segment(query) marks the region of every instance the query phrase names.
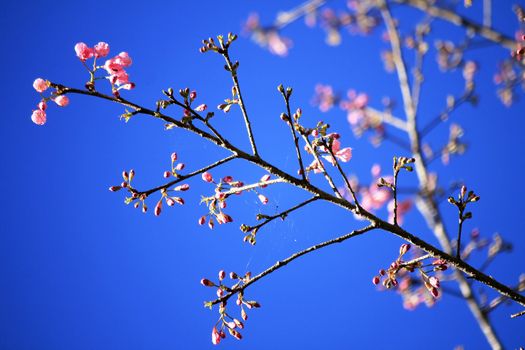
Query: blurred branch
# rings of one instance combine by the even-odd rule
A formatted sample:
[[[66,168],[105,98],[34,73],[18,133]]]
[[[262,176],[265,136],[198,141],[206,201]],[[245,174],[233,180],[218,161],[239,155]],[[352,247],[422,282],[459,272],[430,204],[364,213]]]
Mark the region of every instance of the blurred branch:
[[[453,11],[432,5],[428,0],[394,0],[394,2],[407,5],[418,9],[425,12],[434,17],[436,17],[471,31],[485,38],[501,45],[510,50],[515,50],[516,44],[515,40],[508,36],[493,29],[488,26],[478,24],[458,14]]]
[[[404,103],[405,113],[407,117],[408,133],[412,149],[413,156],[416,160],[415,169],[422,189],[427,189],[429,182],[429,175],[421,149],[420,136],[418,131],[416,114],[408,81],[406,65],[402,54],[400,38],[396,23],[392,17],[390,10],[385,0],[378,0],[378,4],[388,32],[391,44],[394,62]],[[474,295],[470,285],[463,275],[458,270],[455,273],[461,292],[487,340],[493,349],[502,349],[502,345],[492,325]],[[446,232],[438,207],[433,198],[427,191],[424,191],[424,195],[416,202],[420,204],[418,207],[426,221],[428,225],[433,231],[443,248],[448,254],[452,253],[452,246],[448,235]],[[416,0],[407,0],[402,3],[412,3],[416,4],[421,2]],[[423,3],[433,9],[435,9],[424,1]]]

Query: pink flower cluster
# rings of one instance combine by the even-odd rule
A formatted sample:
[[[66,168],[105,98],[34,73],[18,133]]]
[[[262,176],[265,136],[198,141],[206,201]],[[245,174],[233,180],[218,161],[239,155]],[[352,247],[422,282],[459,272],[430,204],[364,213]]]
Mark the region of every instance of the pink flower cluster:
[[[258,14],[252,13],[248,18],[244,25],[243,30],[244,33],[250,35],[254,41],[262,47],[268,48],[271,53],[283,57],[287,55],[292,45],[292,41],[291,40],[280,35],[279,31],[273,27],[263,27],[260,23]]]
[[[118,96],[118,90],[123,89],[130,90],[136,87],[134,83],[130,82],[128,73],[124,69],[132,65],[132,61],[127,52],[122,52],[110,59],[108,59],[102,67],[96,66],[96,59],[99,58],[106,57],[109,53],[110,49],[108,44],[104,42],[100,42],[91,48],[81,41],[75,45],[75,51],[78,58],[83,62],[91,58],[95,58],[93,69],[89,71],[93,74],[100,68],[103,68],[108,74],[107,78],[110,82],[113,88],[113,93]],[[90,82],[92,86],[94,83],[93,78]],[[118,88],[114,88],[115,84]]]
[[[372,282],[375,286],[382,282],[382,284],[386,289],[396,288],[403,297],[404,301],[404,307],[410,310],[414,309],[418,304],[425,302],[429,307],[435,303],[434,299],[439,298],[440,279],[437,274],[448,269],[445,261],[438,259],[427,265],[422,264],[424,260],[418,259],[411,261],[403,261],[402,258],[411,248],[410,244],[401,244],[399,251],[399,257],[391,264],[387,270],[383,269],[379,270],[379,274],[373,277]],[[409,274],[417,270],[420,275],[420,279],[413,279]],[[429,274],[434,271],[434,275]]]
[[[60,94],[57,90],[48,97],[42,95],[42,99],[37,106],[38,108],[32,112],[31,118],[34,123],[38,125],[42,125],[46,123],[47,119],[46,108],[47,110],[47,101],[51,100],[61,107],[65,107],[69,104],[69,100],[67,96]],[[49,87],[51,83],[41,78],[37,78],[33,83],[33,88],[41,94],[45,92]]]
[[[333,88],[329,85],[317,84],[315,87],[315,93],[311,103],[319,108],[321,112],[326,112],[330,110],[334,105],[338,103],[339,98],[334,92]]]
[[[378,164],[373,164],[371,171],[373,180],[369,186],[360,188],[360,192],[362,196],[360,203],[362,207],[368,211],[378,210],[384,206],[392,197],[392,191],[386,187],[379,187],[377,183],[381,177],[381,166]],[[391,184],[393,181],[393,176],[383,176],[383,179]]]

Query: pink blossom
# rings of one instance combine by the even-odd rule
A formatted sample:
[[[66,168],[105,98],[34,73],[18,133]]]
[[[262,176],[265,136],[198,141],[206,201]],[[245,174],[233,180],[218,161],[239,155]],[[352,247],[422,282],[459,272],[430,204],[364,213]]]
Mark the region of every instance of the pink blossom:
[[[371,173],[374,178],[379,178],[381,173],[381,166],[378,164],[374,164],[371,169]]]
[[[226,214],[221,212],[222,213],[220,213],[216,215],[217,221],[220,224],[224,224],[229,222],[233,222],[233,220],[230,216]]]
[[[258,198],[261,202],[262,204],[266,205],[268,202],[268,198],[265,196],[261,194],[260,195],[259,193]]]
[[[104,57],[108,55],[109,51],[109,45],[106,43],[104,42],[100,42],[94,46],[95,56],[96,57]]]
[[[130,82],[125,84],[124,83],[121,87],[120,85],[119,91],[121,89],[127,90],[131,90],[134,89],[136,85],[135,84],[135,83]]]
[[[183,198],[174,196],[175,197],[171,197],[175,202],[176,203],[182,205],[186,204],[185,203]]]
[[[124,71],[120,71],[115,74],[111,75],[110,75],[109,79],[112,84],[121,85],[130,83],[129,82],[129,75]]]
[[[332,140],[332,144],[331,148],[332,152],[336,158],[343,162],[348,162],[352,157],[352,149],[349,147],[342,149],[341,148],[340,141],[335,138]],[[333,165],[335,165],[335,161],[331,155],[325,155],[327,156],[322,156],[327,160]]]
[[[116,63],[124,67],[129,67],[132,63],[132,61],[127,52],[122,52],[118,54],[120,55],[114,57]]]
[[[156,205],[154,210],[154,214],[155,216],[159,216],[161,214],[162,206],[162,200],[159,200]]]
[[[186,191],[190,189],[190,185],[188,184],[185,184],[177,186],[173,189],[176,191]]]
[[[67,96],[63,95],[58,95],[54,100],[55,103],[59,106],[64,107],[68,105],[69,103],[69,99]]]
[[[94,56],[94,51],[93,49],[88,47],[85,43],[81,42],[80,42],[76,44],[74,48],[77,56],[81,61],[85,61],[90,58]]]
[[[197,111],[201,112],[206,110],[207,109],[207,105],[206,104],[202,104],[198,106],[194,109]]]
[[[31,118],[34,123],[38,125],[42,125],[46,123],[46,114],[43,110],[39,109],[33,111]]]
[[[313,104],[319,107],[322,112],[326,112],[332,108],[338,99],[334,92],[332,87],[328,85],[317,84],[315,88],[315,95],[313,99]]]
[[[435,288],[439,288],[440,286],[440,282],[438,278],[434,276],[431,276],[428,280],[429,284]]]
[[[120,64],[116,62],[115,58],[112,58],[108,60],[107,59],[103,67],[107,72],[107,73],[111,75],[124,71],[123,66]]]
[[[323,170],[323,166],[318,161],[314,159],[311,164],[307,167],[313,170],[315,174],[321,173]]]
[[[208,172],[204,172],[202,175],[203,182],[204,181],[209,183],[213,182],[213,178],[211,174]]]
[[[365,116],[362,110],[352,110],[348,112],[347,117],[347,121],[348,121],[350,125],[354,126],[358,125]]]
[[[45,91],[49,86],[47,81],[41,78],[38,78],[34,80],[33,85],[34,89],[38,92],[41,93]]]
[[[216,327],[213,327],[212,332],[212,336],[211,334],[212,340],[212,344],[217,345],[220,343],[221,339],[220,333],[219,332]]]

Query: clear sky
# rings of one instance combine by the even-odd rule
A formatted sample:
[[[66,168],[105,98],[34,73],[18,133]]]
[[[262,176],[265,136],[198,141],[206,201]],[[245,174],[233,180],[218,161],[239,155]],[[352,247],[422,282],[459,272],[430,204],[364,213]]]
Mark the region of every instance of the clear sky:
[[[195,224],[207,208],[199,206],[200,194],[209,194],[214,190],[199,179],[192,181],[184,207],[166,208],[161,216],[145,215],[123,203],[123,193],[110,193],[106,188],[120,183],[122,169],[136,169],[135,186],[145,189],[163,183],[162,173],[170,166],[170,154],[175,150],[190,170],[225,156],[225,152],[179,130],[163,131],[163,122],[140,116],[126,124],[118,119],[121,107],[87,97],[72,96],[68,108],[48,107],[48,124],[39,128],[29,118],[39,99],[31,84],[37,76],[79,88],[88,78],[72,47],[80,40],[92,45],[100,41],[109,42],[112,55],[126,50],[134,60],[129,72],[137,88],[123,96],[152,108],[162,89],[189,87],[198,91],[198,101],[213,107],[228,97],[231,85],[219,56],[198,53],[201,39],[221,33],[238,32],[249,13],[257,10],[267,24],[278,11],[297,5],[298,1],[261,2],[252,0],[223,2],[198,1],[57,1],[3,2],[0,12],[0,35],[4,49],[0,56],[2,109],[0,121],[0,177],[2,185],[0,232],[0,349],[211,349],[210,333],[219,313],[201,307],[204,300],[212,300],[215,292],[198,284],[202,277],[215,278],[218,270],[256,273],[296,251],[364,225],[338,208],[317,203],[262,231],[255,248],[244,243],[237,225],[254,223],[256,212],[273,214],[307,197],[282,185],[264,189],[271,202],[264,208],[253,194],[246,193],[228,203],[234,222],[211,231]],[[306,256],[249,288],[247,297],[258,300],[263,308],[251,312],[240,342],[229,337],[221,346],[233,349],[404,349],[408,348],[449,349],[462,344],[467,349],[487,349],[486,342],[463,301],[448,295],[432,309],[403,310],[399,295],[376,291],[370,278],[395,258],[400,240],[387,234],[376,232]],[[323,115],[309,103],[316,83],[332,84],[339,92],[351,88],[370,93],[372,106],[379,107],[383,95],[400,100],[395,76],[384,73],[379,53],[386,45],[379,39],[380,31],[369,37],[346,37],[338,48],[327,47],[320,29],[308,29],[300,20],[284,32],[295,41],[288,58],[277,58],[242,36],[231,51],[240,64],[239,75],[262,155],[291,171],[296,164],[288,130],[278,118],[284,107],[275,87],[281,82],[294,87],[293,107],[301,106],[312,125],[321,118],[342,134],[342,144],[354,148],[354,157],[344,168],[368,182],[371,166],[378,162],[388,169],[392,156],[403,153],[399,147],[386,143],[378,150],[352,135],[343,112],[335,110]],[[476,79],[482,103],[476,108],[467,105],[452,117],[465,128],[469,151],[461,158],[454,158],[448,168],[437,162],[431,168],[441,174],[441,185],[462,179],[482,197],[465,229],[479,228],[487,238],[497,231],[514,244],[515,252],[501,256],[487,272],[512,285],[525,269],[523,158],[524,100],[507,109],[497,100],[492,79],[496,64],[508,54],[496,48],[483,48],[468,53],[482,68]],[[442,110],[447,93],[460,94],[462,87],[461,73],[442,74],[432,69],[422,94],[422,118],[428,120]],[[520,310],[516,306],[499,308],[491,315],[497,330],[508,349],[525,345],[525,318],[510,321],[509,314]],[[234,143],[248,149],[238,110],[227,116],[218,113],[217,122]],[[257,181],[265,172],[238,161],[212,173],[218,176],[232,175],[247,181]],[[516,27],[510,1],[498,1],[494,24],[511,36]],[[407,229],[432,242],[436,242],[418,215],[411,212],[404,223]],[[448,138],[448,124],[437,129],[430,140],[437,147]],[[451,232],[456,228],[456,211],[445,202],[442,206]],[[439,26],[435,35],[460,38],[458,31],[449,26]],[[422,16],[416,12],[404,11],[407,26]],[[402,174],[401,183],[415,184],[415,174]],[[435,67],[434,57],[429,57],[426,66]],[[470,12],[480,15],[478,6]]]

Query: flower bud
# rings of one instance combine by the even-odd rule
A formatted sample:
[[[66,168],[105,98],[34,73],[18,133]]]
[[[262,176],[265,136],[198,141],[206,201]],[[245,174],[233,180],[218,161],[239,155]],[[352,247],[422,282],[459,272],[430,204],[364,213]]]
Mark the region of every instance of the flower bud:
[[[176,191],[186,191],[190,189],[190,188],[189,184],[185,184],[177,186],[173,189]]]
[[[439,288],[440,286],[440,282],[438,278],[434,276],[431,276],[428,280],[429,284],[435,288]]]
[[[225,278],[226,274],[224,270],[220,270],[218,274],[219,281],[220,279],[221,281]]]
[[[374,276],[372,280],[372,282],[374,285],[378,285],[380,281],[380,277],[378,276]]]
[[[162,208],[162,200],[159,200],[156,205],[154,210],[154,214],[155,216],[159,216],[161,214]]]
[[[208,172],[204,172],[203,174],[202,172],[202,177],[203,181],[210,183],[213,182],[213,178],[211,174]]]
[[[171,176],[171,172],[169,171],[164,171],[163,176],[165,178],[169,178]]]
[[[404,255],[405,254],[410,250],[411,246],[410,244],[403,244],[400,246],[399,253],[400,255]]]
[[[216,285],[211,281],[205,278],[204,278],[202,279],[201,279],[200,283],[204,286],[208,287],[212,287]]]
[[[212,344],[217,345],[220,343],[221,339],[221,335],[215,326],[212,330],[212,336],[211,334],[212,340]]]
[[[206,221],[206,216],[201,216],[198,221],[198,224],[202,226]]]
[[[120,186],[111,186],[109,189],[110,191],[115,192],[120,190],[121,189],[123,188]]]
[[[267,197],[261,194],[260,195],[259,193],[258,198],[261,202],[262,204],[266,205],[268,202],[269,201]]]

